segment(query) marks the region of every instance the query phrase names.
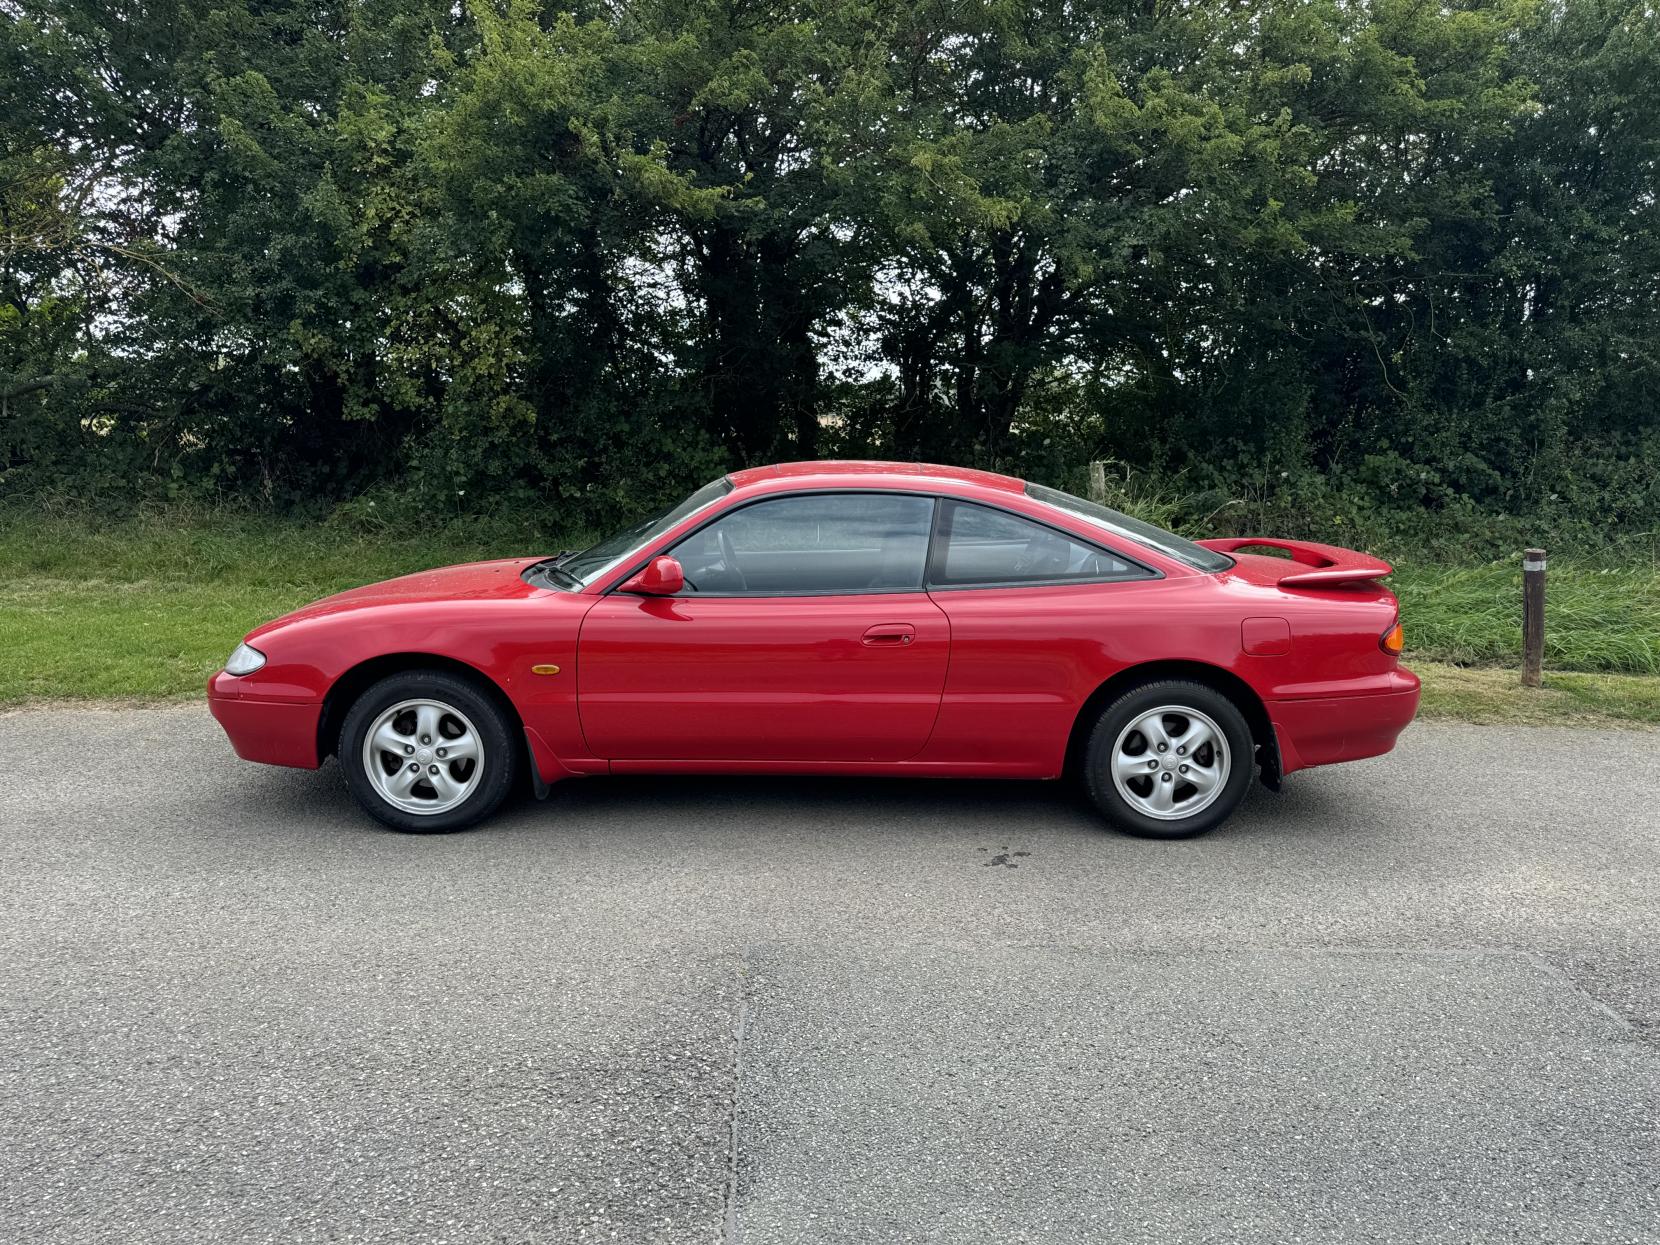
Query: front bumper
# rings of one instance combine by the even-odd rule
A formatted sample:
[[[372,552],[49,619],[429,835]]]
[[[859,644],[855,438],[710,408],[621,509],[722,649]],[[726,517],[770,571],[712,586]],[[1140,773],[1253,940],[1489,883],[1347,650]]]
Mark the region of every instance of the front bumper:
[[[319,767],[318,730],[322,709],[322,702],[298,702],[243,695],[237,679],[222,672],[208,682],[208,708],[224,730],[238,756],[249,761],[315,770]]]
[[[1310,767],[1366,758],[1389,752],[1404,729],[1414,718],[1420,698],[1419,679],[1403,668],[1391,674],[1389,687],[1376,693],[1338,697],[1268,701],[1267,707],[1279,747],[1282,775]]]

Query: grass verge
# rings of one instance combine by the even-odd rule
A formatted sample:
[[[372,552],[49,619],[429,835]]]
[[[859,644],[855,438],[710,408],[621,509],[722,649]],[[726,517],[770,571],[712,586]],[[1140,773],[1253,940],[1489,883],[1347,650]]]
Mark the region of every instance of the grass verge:
[[[1660,568],[1653,566],[1604,566],[1553,560],[1547,573],[1546,667],[1566,671],[1660,675]],[[1430,660],[1459,664],[1513,664],[1521,651],[1521,573],[1519,556],[1508,561],[1465,566],[1425,565],[1402,559],[1389,583],[1400,599],[1411,652]]]
[[[374,531],[326,524],[276,523],[252,516],[171,512],[103,525],[85,516],[0,514],[0,705],[63,700],[161,700],[196,696],[239,638],[252,626],[336,590],[432,566],[481,558],[543,553],[584,539],[556,537],[532,525],[455,520],[435,532]],[[1533,692],[1520,687],[1514,671],[1484,667],[1512,659],[1520,646],[1520,567],[1516,562],[1468,566],[1416,565],[1404,559],[1390,585],[1400,594],[1409,640],[1408,664],[1425,679],[1424,717],[1511,723],[1660,724],[1660,570],[1552,564],[1548,596],[1547,687]]]
[[[164,699],[195,696],[246,631],[302,604],[345,588],[446,563],[547,552],[559,545],[529,526],[452,524],[435,532],[366,531],[319,524],[275,524],[255,517],[169,513],[102,525],[83,517],[0,516],[0,704],[69,699]]]
[[[1542,689],[1522,688],[1517,669],[1462,667],[1433,662],[1409,661],[1409,666],[1423,681],[1423,694],[1418,717],[1425,720],[1451,720],[1485,724],[1638,727],[1660,725],[1660,676],[1547,671]]]

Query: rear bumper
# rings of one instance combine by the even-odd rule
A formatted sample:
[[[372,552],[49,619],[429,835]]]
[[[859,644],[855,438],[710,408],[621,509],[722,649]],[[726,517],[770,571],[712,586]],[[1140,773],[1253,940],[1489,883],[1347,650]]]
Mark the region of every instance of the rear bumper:
[[[1389,752],[1416,712],[1420,695],[1419,680],[1407,670],[1399,669],[1391,674],[1389,687],[1376,693],[1340,697],[1268,701],[1267,707],[1279,747],[1282,775],[1306,768],[1369,757]]]
[[[314,770],[320,766],[317,735],[322,707],[321,702],[299,702],[264,699],[239,695],[233,677],[220,673],[208,683],[208,703],[210,711],[223,728],[237,755],[245,760]]]

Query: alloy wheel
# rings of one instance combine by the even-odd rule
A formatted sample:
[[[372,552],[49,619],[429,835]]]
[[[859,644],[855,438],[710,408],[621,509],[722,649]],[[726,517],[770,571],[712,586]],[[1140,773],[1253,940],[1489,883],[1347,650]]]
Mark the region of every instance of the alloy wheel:
[[[1156,820],[1175,821],[1191,817],[1210,806],[1224,790],[1231,767],[1227,737],[1214,720],[1197,710],[1181,705],[1164,705],[1140,714],[1120,732],[1111,755],[1113,781],[1119,794],[1135,811]]]
[[[461,805],[477,787],[485,758],[482,740],[472,722],[453,706],[435,700],[413,699],[396,703],[379,714],[365,736],[362,759],[365,772],[379,795],[394,807],[416,815],[438,815]]]

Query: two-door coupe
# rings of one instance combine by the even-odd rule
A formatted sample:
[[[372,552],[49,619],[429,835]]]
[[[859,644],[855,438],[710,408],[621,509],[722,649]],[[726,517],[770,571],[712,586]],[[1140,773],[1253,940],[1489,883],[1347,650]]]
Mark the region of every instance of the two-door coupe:
[[[883,462],[806,462],[739,471],[703,487],[676,506],[582,552],[446,567],[342,592],[253,630],[209,684],[209,704],[242,758],[312,769],[334,754],[362,807],[388,825],[407,831],[457,830],[487,816],[524,776],[539,796],[563,778],[598,773],[766,773],[1051,778],[1075,772],[1108,822],[1124,832],[1167,839],[1196,834],[1220,824],[1241,801],[1254,769],[1271,785],[1297,769],[1386,753],[1416,711],[1419,681],[1399,665],[1402,637],[1395,596],[1377,582],[1391,567],[1354,551],[1304,542],[1246,538],[1191,542],[1105,507],[1046,487],[971,469]],[[1269,546],[1290,558],[1243,552]]]

